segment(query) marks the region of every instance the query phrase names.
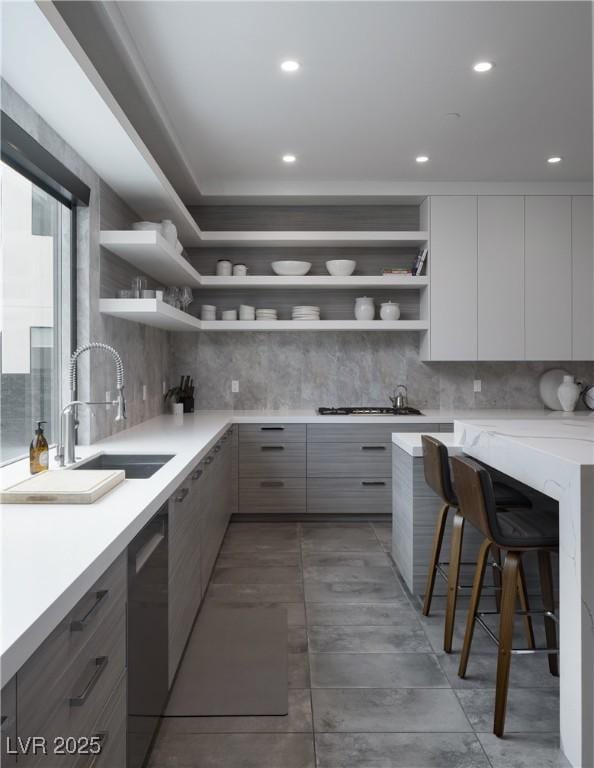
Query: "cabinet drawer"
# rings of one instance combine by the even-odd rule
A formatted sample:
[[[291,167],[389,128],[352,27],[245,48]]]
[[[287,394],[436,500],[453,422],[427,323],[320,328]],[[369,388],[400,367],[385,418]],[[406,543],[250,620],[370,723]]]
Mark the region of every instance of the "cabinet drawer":
[[[308,480],[307,491],[307,513],[312,514],[391,514],[391,480],[387,478],[366,478],[362,479],[346,478],[313,478]]]
[[[22,727],[27,721],[31,726],[33,735],[39,734],[44,720],[50,716],[56,708],[53,701],[70,698],[78,677],[83,674],[91,658],[105,655],[102,648],[106,643],[105,627],[110,627],[112,631],[119,629],[119,622],[125,619],[127,572],[126,554],[122,554],[86,595],[55,629],[18,673],[19,703],[19,729],[22,735]],[[119,656],[109,660],[108,667],[101,677],[111,677]],[[122,633],[122,659],[125,643],[125,639]]]
[[[330,478],[337,477],[374,478],[391,476],[391,443],[361,442],[347,442],[343,443],[313,443],[309,445],[307,460],[308,477],[323,477]]]
[[[240,513],[247,514],[298,514],[306,511],[306,479],[285,478],[283,479],[241,479],[240,484]]]
[[[25,739],[31,736],[44,736],[52,745],[55,738],[64,736],[81,737],[90,735],[110,695],[125,671],[126,648],[125,639],[125,611],[111,611],[90,639],[84,649],[60,676],[60,670],[48,661],[53,673],[46,689],[39,689],[37,682],[41,670],[27,663],[18,674],[18,689],[17,716],[19,735]],[[44,755],[28,755],[18,760],[19,765],[49,767],[54,765]],[[60,763],[73,764],[73,759],[64,758]]]
[[[284,443],[277,441],[260,443],[246,443],[240,444],[239,455],[239,464],[240,478],[261,478],[265,479],[278,478],[304,477],[306,468],[306,443]]]
[[[439,425],[421,421],[417,423],[400,423],[395,421],[391,423],[381,423],[373,424],[367,423],[357,424],[349,423],[345,424],[327,423],[308,424],[308,442],[364,442],[391,443],[393,432],[420,432],[427,433],[439,431]]]
[[[253,442],[267,443],[276,441],[281,442],[304,442],[306,438],[306,424],[298,424],[266,423],[264,424],[243,424],[239,425],[239,433],[240,443]]]
[[[124,675],[109,699],[104,709],[89,735],[101,738],[101,749],[100,754],[82,757],[76,764],[76,768],[126,768],[126,733],[127,727],[126,684],[126,675]]]

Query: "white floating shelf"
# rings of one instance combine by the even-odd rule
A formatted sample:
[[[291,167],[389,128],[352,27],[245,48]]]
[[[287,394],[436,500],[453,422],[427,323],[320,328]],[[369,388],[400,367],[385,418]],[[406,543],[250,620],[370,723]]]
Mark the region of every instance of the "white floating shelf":
[[[378,288],[421,289],[429,285],[428,277],[399,276],[359,276],[337,277],[328,275],[316,276],[289,277],[283,276],[261,276],[257,275],[241,277],[232,276],[226,277],[201,275],[200,280],[202,288],[225,288],[240,289],[250,288],[257,289],[304,288],[328,289],[339,288],[345,289],[370,288]]]
[[[176,252],[175,248],[156,231],[116,230],[112,231],[100,231],[100,244],[108,250],[136,267],[140,271],[152,277],[165,285],[190,286],[195,287],[200,284],[200,275],[184,257]]]
[[[206,231],[202,230],[200,234],[202,246],[329,246],[408,247],[421,246],[427,243],[429,235],[427,231],[240,231]]]
[[[177,331],[198,331],[201,327],[201,322],[193,316],[157,299],[100,299],[100,313],[168,330]]]
[[[205,331],[315,331],[323,330],[344,331],[423,331],[428,330],[428,322],[421,320],[408,320],[388,321],[376,320],[372,321],[340,320],[299,321],[288,320],[268,321],[224,321],[201,321],[201,329]]]

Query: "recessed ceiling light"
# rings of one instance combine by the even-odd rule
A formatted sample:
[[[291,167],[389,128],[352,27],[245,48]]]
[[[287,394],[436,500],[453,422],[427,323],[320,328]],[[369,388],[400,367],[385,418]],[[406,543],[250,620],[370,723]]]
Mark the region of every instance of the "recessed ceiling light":
[[[488,72],[492,70],[494,66],[494,62],[488,61],[479,61],[473,65],[474,71],[478,73],[484,73]]]
[[[557,164],[561,162],[563,157],[559,156],[552,156],[547,159],[548,164]]]
[[[429,157],[425,155],[420,155],[416,157],[416,162],[420,164],[426,163],[429,161]]]
[[[299,62],[295,60],[286,60],[281,63],[281,69],[285,72],[290,73],[295,72],[299,70],[300,66]]]
[[[283,162],[289,164],[296,162],[297,157],[293,154],[286,154],[282,156],[282,158]]]

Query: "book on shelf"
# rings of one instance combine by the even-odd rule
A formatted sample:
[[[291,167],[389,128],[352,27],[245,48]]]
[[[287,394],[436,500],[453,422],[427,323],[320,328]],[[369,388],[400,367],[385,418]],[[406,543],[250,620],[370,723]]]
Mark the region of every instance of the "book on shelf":
[[[423,248],[418,253],[412,268],[412,274],[415,276],[420,276],[424,268],[428,253],[428,248]]]
[[[413,273],[410,268],[396,267],[384,267],[382,271],[382,276],[412,276]]]

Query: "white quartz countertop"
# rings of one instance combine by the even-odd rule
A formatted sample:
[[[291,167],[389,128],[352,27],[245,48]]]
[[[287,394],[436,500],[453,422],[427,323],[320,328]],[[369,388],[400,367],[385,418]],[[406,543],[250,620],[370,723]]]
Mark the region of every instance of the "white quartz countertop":
[[[545,411],[498,411],[466,412],[447,410],[424,410],[424,416],[397,417],[359,416],[346,417],[320,416],[313,409],[278,411],[203,411],[181,417],[161,416],[119,433],[94,445],[77,447],[77,457],[86,458],[101,452],[174,454],[174,458],[150,478],[141,480],[127,479],[93,505],[3,505],[0,518],[1,546],[0,684],[5,684],[118,556],[232,423],[268,422],[307,423],[449,423],[457,419],[545,419]],[[28,476],[28,462],[18,462],[2,469],[1,482],[3,488]]]
[[[423,449],[421,437],[421,433],[392,433],[392,443],[411,456],[416,457],[423,457]],[[453,455],[462,453],[462,447],[458,442],[453,433],[425,433],[441,441],[448,449],[448,454]]]

